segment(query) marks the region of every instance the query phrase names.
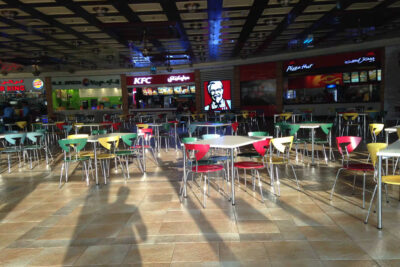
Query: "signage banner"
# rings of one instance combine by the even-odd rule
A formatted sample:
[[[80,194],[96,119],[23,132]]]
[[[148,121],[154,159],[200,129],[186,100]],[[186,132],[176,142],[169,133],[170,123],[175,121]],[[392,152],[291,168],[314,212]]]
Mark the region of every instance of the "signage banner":
[[[118,88],[121,86],[120,79],[120,75],[113,75],[111,76],[97,76],[75,77],[56,77],[52,78],[52,89],[83,89],[106,88]]]
[[[290,79],[288,81],[288,88],[291,89],[316,88],[322,88],[332,84],[339,85],[343,85],[342,73],[333,73],[335,74],[311,75]]]
[[[44,86],[44,79],[42,78],[10,78],[8,79],[0,79],[0,92],[13,92],[38,91],[43,90]]]
[[[184,73],[180,74],[169,74],[159,75],[137,76],[127,76],[127,86],[147,86],[152,85],[173,84],[190,83],[194,83],[195,79],[194,78],[194,73]]]

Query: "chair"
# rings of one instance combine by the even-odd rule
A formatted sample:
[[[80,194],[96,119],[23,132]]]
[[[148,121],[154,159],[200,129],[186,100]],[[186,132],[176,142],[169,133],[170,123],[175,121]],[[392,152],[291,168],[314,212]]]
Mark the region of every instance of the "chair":
[[[371,156],[371,160],[374,167],[377,168],[377,153],[381,150],[386,148],[388,144],[384,143],[371,143],[366,145],[369,153]],[[382,175],[382,182],[385,186],[386,196],[386,200],[388,203],[387,188],[387,184],[400,186],[400,175]],[[368,220],[370,212],[376,192],[378,185],[378,180],[375,174],[374,177],[374,181],[376,184],[374,188],[370,203],[370,204],[366,218],[364,222],[366,225],[368,222]]]
[[[241,152],[243,153],[238,153],[237,156],[238,157],[257,158],[261,158],[260,154],[257,152]],[[264,137],[269,136],[269,133],[265,131],[257,131],[253,132],[248,132],[248,136],[251,137]]]
[[[287,112],[279,114],[279,116],[280,120],[285,121],[289,120],[292,116],[293,113],[291,112]]]
[[[91,135],[102,135],[107,134],[107,130],[105,129],[101,129],[97,130],[93,130],[91,131]]]
[[[231,125],[232,129],[232,133],[233,135],[237,135],[238,128],[239,124],[238,122],[233,122]]]
[[[348,137],[349,134],[349,127],[357,127],[357,135],[360,135],[361,133],[361,125],[358,123],[359,115],[358,113],[353,113],[353,112],[351,113],[344,113],[342,114],[343,118],[345,121],[342,131],[341,135],[343,136],[345,128],[346,128],[346,133]]]
[[[139,140],[138,138],[138,143],[136,146],[137,149],[143,149],[143,153],[145,153],[145,149],[150,150],[151,153],[156,164],[157,165],[158,165],[158,161],[154,150],[150,142],[152,137],[154,139],[153,130],[152,128],[138,128],[138,134]],[[140,144],[140,139],[142,142],[142,144]],[[145,159],[144,162],[144,166],[146,166],[145,163]],[[148,126],[147,123],[146,126]]]
[[[241,161],[239,162],[234,163],[234,167],[236,168],[238,178],[239,180],[239,173],[238,169],[243,169],[244,171],[244,175],[245,187],[247,190],[247,185],[246,170],[250,170],[251,172],[252,181],[253,187],[253,191],[255,191],[255,180],[257,175],[262,203],[264,201],[262,189],[262,184],[260,178],[259,172],[258,170],[263,168],[267,166],[263,162],[245,161]],[[263,140],[253,143],[253,146],[261,158],[265,158],[264,157],[269,149],[270,139],[265,139],[267,140]]]
[[[133,133],[129,134],[125,134],[121,136],[123,143],[130,149],[126,150],[117,150],[115,151],[116,155],[120,156],[121,157],[126,157],[126,162],[127,176],[128,180],[130,178],[129,167],[129,157],[131,157],[136,158],[139,168],[142,173],[144,172],[142,165],[140,161],[140,152],[137,150],[136,145],[138,135],[136,133]]]
[[[273,156],[272,152],[267,160],[268,165],[269,163],[270,169],[271,182],[273,189],[274,194],[275,192],[275,179],[276,177],[276,182],[278,186],[278,196],[280,196],[280,185],[278,167],[280,165],[291,166],[294,176],[296,180],[297,188],[300,190],[299,184],[296,173],[293,166],[289,161],[290,153],[293,142],[294,137],[292,136],[287,137],[273,138],[270,142],[272,145],[278,152],[277,156]],[[275,167],[275,174],[274,171],[274,165]]]
[[[107,137],[99,138],[98,141],[102,147],[106,149],[106,153],[103,153],[97,154],[97,160],[99,160],[101,167],[103,171],[104,181],[106,185],[107,177],[109,177],[110,165],[112,159],[114,159],[115,163],[115,168],[117,168],[117,161],[119,161],[122,172],[125,179],[126,179],[125,171],[123,165],[122,166],[121,156],[116,153],[117,148],[118,148],[120,136],[110,136],[112,137]],[[93,157],[94,159],[94,154]]]
[[[363,206],[361,207],[365,208],[365,184],[366,172],[374,172],[374,167],[372,164],[354,163],[349,163],[350,155],[357,147],[360,143],[362,139],[361,137],[353,136],[343,136],[339,137],[336,137],[338,151],[342,156],[342,167],[338,171],[332,189],[330,196],[331,201],[333,196],[334,191],[340,172],[344,170],[354,171],[359,172],[363,172]],[[354,175],[353,186],[353,193],[355,186],[356,175]],[[345,149],[345,153],[343,152],[342,145]]]
[[[72,125],[62,125],[62,128],[65,135],[65,137],[67,137],[72,129]]]
[[[65,139],[57,140],[64,154],[64,159],[61,168],[61,172],[60,176],[59,187],[61,187],[61,185],[64,169],[65,171],[65,182],[68,182],[68,173],[69,165],[75,162],[82,163],[86,177],[87,186],[89,186],[89,168],[91,168],[90,156],[83,156],[79,153],[85,146],[87,142],[87,138],[79,138],[81,139],[75,138],[77,139]]]
[[[5,138],[7,145],[5,148],[0,151],[2,153],[3,153],[7,154],[8,162],[8,173],[11,173],[11,155],[13,154],[17,154],[19,162],[19,168],[21,165],[21,154],[24,150],[23,145],[25,141],[26,135],[26,133],[10,133],[12,134],[7,134],[6,133]]]
[[[19,129],[23,130],[24,131],[26,130],[27,122],[28,121],[19,121],[15,122],[15,123]]]
[[[371,123],[370,125],[369,123],[369,128],[373,144],[377,142],[377,136],[381,133],[384,128],[384,124],[375,123]]]
[[[329,158],[331,158],[335,159],[335,157],[332,149],[331,134],[333,123],[328,123],[326,124],[322,124],[320,127],[322,131],[326,136],[326,138],[325,139],[317,138],[314,139],[314,143],[318,145],[322,145],[322,149],[324,156],[324,158],[327,165],[328,163],[328,159],[325,148],[325,144],[329,146]],[[319,155],[317,151],[317,156],[319,160]],[[311,143],[311,141],[309,138],[308,143]]]
[[[162,144],[162,140],[164,140],[165,144],[166,151],[168,151],[169,147],[169,139],[173,137],[171,134],[171,123],[163,123],[162,128],[163,126],[163,131],[159,134],[160,140],[160,148]]]
[[[296,124],[291,124],[283,123],[285,124],[281,124],[281,132],[283,133],[288,132],[289,136],[294,136],[293,141],[294,145],[295,143],[296,162],[298,162],[298,146],[299,144],[303,144],[304,146],[302,157],[303,160],[303,156],[304,152],[306,149],[306,143],[307,139],[301,139],[297,138],[297,134],[300,128],[300,125]]]
[[[198,161],[202,160],[209,150],[211,146],[200,144],[184,144],[186,152],[187,161],[196,163],[193,167],[193,164],[187,174],[192,173],[192,175],[197,174],[201,174],[201,179],[202,181],[204,176],[203,191],[203,207],[206,208],[206,191],[208,195],[209,189],[209,179],[208,174],[218,172],[222,170],[226,178],[225,170],[223,166],[215,164],[199,165]],[[217,190],[220,191],[219,185]],[[227,187],[227,182],[226,185]]]
[[[27,138],[31,143],[30,145],[25,145],[24,148],[24,153],[26,153],[29,159],[30,163],[30,169],[32,169],[32,157],[37,159],[38,162],[40,160],[40,156],[39,151],[43,149],[46,154],[46,164],[47,162],[47,152],[44,142],[45,144],[45,137],[44,133],[38,132],[28,132],[26,136]]]

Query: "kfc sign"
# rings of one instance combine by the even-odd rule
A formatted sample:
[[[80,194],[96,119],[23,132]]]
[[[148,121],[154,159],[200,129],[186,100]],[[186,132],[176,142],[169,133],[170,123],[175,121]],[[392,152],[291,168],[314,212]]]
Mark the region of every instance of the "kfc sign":
[[[194,83],[194,73],[185,73],[183,74],[154,75],[150,76],[141,76],[137,77],[131,76],[127,76],[127,85],[129,86],[144,85],[162,85],[169,84],[190,83]]]
[[[190,77],[185,75],[173,75],[169,77],[168,76],[167,82],[168,80],[168,83],[176,82],[181,81],[179,82],[184,82],[190,80]]]
[[[151,84],[152,77],[135,77],[133,83],[134,85],[138,85]]]

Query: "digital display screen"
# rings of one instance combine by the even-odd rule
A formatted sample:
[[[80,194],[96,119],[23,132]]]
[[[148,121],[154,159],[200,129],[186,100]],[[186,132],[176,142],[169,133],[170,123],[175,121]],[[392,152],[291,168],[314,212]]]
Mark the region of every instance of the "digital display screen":
[[[349,72],[345,72],[344,74],[343,72],[343,83],[350,83],[351,81],[351,74]]]
[[[359,81],[359,73],[357,72],[352,72],[351,75],[351,82],[354,83],[358,83]]]
[[[190,88],[190,92],[191,94],[195,94],[196,93],[196,89],[195,85],[190,85],[189,88]]]
[[[368,80],[367,71],[360,71],[359,76],[360,82],[367,82]]]
[[[216,111],[225,110],[229,110],[232,108],[231,97],[231,80],[214,80],[210,81],[204,82],[204,110],[207,111],[211,110]]]
[[[377,81],[381,81],[381,69],[378,69],[377,72]]]
[[[161,95],[172,95],[174,90],[173,87],[159,87],[158,90],[158,94]]]
[[[370,70],[368,71],[369,81],[376,81],[377,79],[377,74],[376,70]]]

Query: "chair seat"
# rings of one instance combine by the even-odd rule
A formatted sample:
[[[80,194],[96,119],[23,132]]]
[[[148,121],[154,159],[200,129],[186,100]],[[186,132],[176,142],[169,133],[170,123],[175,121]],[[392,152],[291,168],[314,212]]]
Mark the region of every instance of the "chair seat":
[[[242,169],[259,169],[264,168],[264,165],[261,163],[248,161],[244,161],[242,162],[238,162],[234,163],[234,167]]]
[[[132,150],[118,150],[120,151],[115,151],[115,154],[118,155],[132,155],[137,153],[136,151]]]
[[[348,170],[361,171],[374,171],[374,169],[373,165],[369,164],[349,164],[344,166],[344,168]]]
[[[143,146],[141,145],[138,145],[130,147],[136,149],[149,148],[153,148],[149,145],[145,145]]]
[[[214,172],[223,170],[223,166],[221,165],[200,165],[198,166],[193,166],[192,169],[193,172],[201,173]]]
[[[97,154],[97,159],[101,160],[106,159],[113,159],[117,156],[114,154],[99,154],[98,156]],[[94,156],[93,157],[94,159]]]
[[[314,143],[317,144],[328,144],[330,143],[326,140],[315,140]]]
[[[90,160],[90,157],[88,156],[79,156],[77,157],[68,157],[63,160],[66,162],[72,162],[85,161]]]
[[[244,153],[240,153],[236,156],[241,157],[256,158],[261,158],[260,154],[259,154],[255,152],[242,152]]]
[[[208,158],[208,160],[215,161],[224,161],[228,160],[229,157],[227,156],[212,156]]]
[[[388,184],[396,185],[400,185],[400,175],[389,175],[387,176],[382,176],[382,182]]]
[[[28,146],[24,146],[24,149],[29,150],[42,149],[43,147],[39,145],[30,145]]]
[[[20,152],[23,150],[19,148],[5,148],[0,151],[3,153],[15,153]]]
[[[79,154],[81,156],[85,156],[94,157],[94,152],[88,151],[80,151]]]
[[[215,164],[215,161],[211,160],[200,160],[198,161],[197,161],[197,165],[199,166],[204,165],[211,165]],[[190,162],[192,163],[190,164],[195,165],[196,163],[194,160]]]
[[[288,161],[287,160],[280,157],[277,157],[273,156],[275,157],[270,158],[272,157],[268,157],[266,162],[268,163],[275,164],[286,164]]]

